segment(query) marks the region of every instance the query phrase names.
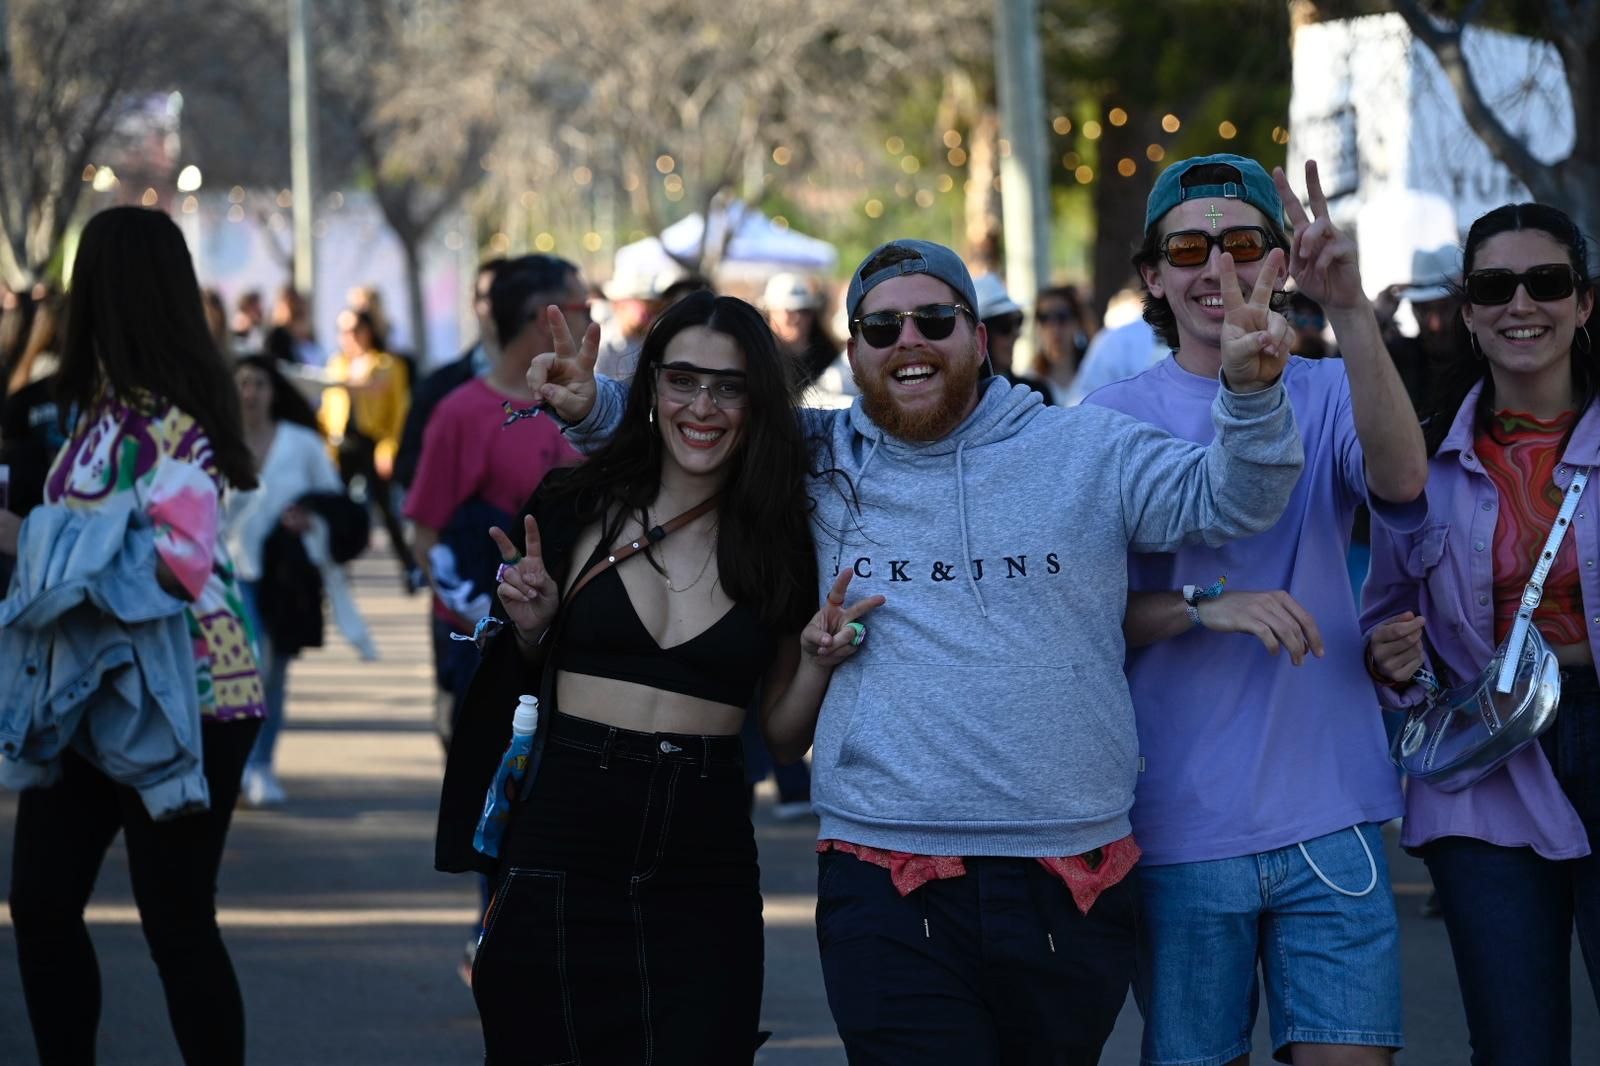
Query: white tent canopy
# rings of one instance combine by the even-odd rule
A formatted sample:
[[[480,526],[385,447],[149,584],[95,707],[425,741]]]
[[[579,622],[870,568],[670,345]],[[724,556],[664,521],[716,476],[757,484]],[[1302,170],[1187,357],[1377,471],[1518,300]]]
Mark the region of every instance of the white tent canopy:
[[[827,272],[837,263],[837,250],[829,243],[776,224],[761,212],[739,201],[713,211],[709,237],[705,242],[707,258],[719,271],[757,276],[782,270]],[[677,259],[695,260],[699,255],[707,227],[703,215],[694,213],[667,227],[658,237],[648,238],[620,247],[615,255],[614,274],[654,275],[678,269]]]

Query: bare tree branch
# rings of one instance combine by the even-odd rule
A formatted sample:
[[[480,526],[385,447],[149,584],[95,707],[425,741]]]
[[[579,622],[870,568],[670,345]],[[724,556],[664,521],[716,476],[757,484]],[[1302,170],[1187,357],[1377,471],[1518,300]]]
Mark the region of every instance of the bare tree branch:
[[[1547,167],[1533,156],[1523,141],[1508,129],[1485,99],[1462,50],[1462,35],[1467,23],[1438,20],[1422,8],[1418,0],[1394,0],[1395,7],[1413,33],[1431,49],[1454,90],[1469,124],[1497,158],[1503,163],[1538,196],[1550,197],[1551,185]]]

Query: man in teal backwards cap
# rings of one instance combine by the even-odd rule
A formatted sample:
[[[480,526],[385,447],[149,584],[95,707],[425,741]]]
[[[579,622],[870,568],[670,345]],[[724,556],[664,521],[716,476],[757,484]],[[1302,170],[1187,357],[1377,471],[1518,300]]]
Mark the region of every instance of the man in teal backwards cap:
[[[1259,986],[1266,991],[1274,1054],[1293,1063],[1383,1064],[1402,1043],[1396,919],[1379,826],[1403,810],[1344,565],[1355,509],[1366,503],[1375,520],[1410,529],[1421,523],[1427,466],[1422,436],[1361,284],[1354,243],[1332,224],[1314,163],[1305,167],[1311,214],[1305,212],[1280,169],[1270,176],[1256,161],[1230,154],[1178,161],[1159,176],[1149,197],[1144,242],[1134,259],[1146,289],[1145,318],[1173,349],[1173,358],[1087,398],[1201,444],[1209,440],[1228,310],[1284,259],[1297,289],[1324,306],[1343,360],[1289,359],[1283,378],[1302,438],[1306,465],[1282,518],[1265,532],[1225,544],[1188,543],[1172,552],[1131,552],[1125,633],[1142,768],[1130,820],[1143,853],[1136,994],[1145,1017],[1144,1064],[1246,1063]]]

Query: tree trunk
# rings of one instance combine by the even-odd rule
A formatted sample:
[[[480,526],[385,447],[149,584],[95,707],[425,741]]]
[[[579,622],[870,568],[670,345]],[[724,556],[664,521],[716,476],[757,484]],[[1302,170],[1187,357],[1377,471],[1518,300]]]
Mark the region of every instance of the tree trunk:
[[[412,332],[412,352],[418,372],[423,374],[429,367],[428,334],[424,303],[420,236],[399,227],[392,227],[402,246],[405,264],[405,276],[407,300]]]
[[[968,147],[968,176],[965,188],[964,234],[968,259],[979,272],[999,269],[1003,263],[1003,231],[998,184],[999,179],[1000,123],[997,111],[986,107],[971,124]]]
[[[1163,164],[1149,161],[1144,153],[1148,145],[1157,139],[1153,123],[1142,123],[1136,115],[1120,128],[1105,121],[1099,144],[1099,161],[1094,180],[1094,206],[1097,225],[1091,262],[1093,298],[1090,302],[1098,319],[1102,319],[1107,302],[1134,277],[1131,255],[1143,237],[1144,210],[1148,194]],[[1136,167],[1130,177],[1118,172],[1118,163],[1130,158]]]

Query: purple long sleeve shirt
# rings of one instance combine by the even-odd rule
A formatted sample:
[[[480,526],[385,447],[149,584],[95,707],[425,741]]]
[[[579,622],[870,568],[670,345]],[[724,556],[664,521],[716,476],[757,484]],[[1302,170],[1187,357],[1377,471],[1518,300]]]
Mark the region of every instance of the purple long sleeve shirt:
[[[1420,529],[1402,534],[1373,523],[1371,571],[1363,591],[1362,629],[1365,634],[1396,614],[1412,610],[1426,619],[1425,664],[1449,685],[1477,676],[1495,651],[1492,544],[1500,506],[1497,491],[1476,455],[1474,421],[1481,384],[1469,394],[1431,464],[1426,492],[1427,516]],[[1495,772],[1465,790],[1449,794],[1416,779],[1409,780],[1401,845],[1412,848],[1445,836],[1467,836],[1506,847],[1529,846],[1546,859],[1565,860],[1590,854],[1586,831],[1556,779],[1540,744],[1530,744]],[[1589,643],[1600,662],[1600,513],[1594,484],[1586,488],[1568,535],[1576,538]],[[1554,476],[1556,485],[1565,491],[1576,467],[1600,466],[1600,407],[1591,405],[1578,422]],[[1420,685],[1400,689],[1377,686],[1380,700],[1388,710],[1404,711],[1423,701]]]

